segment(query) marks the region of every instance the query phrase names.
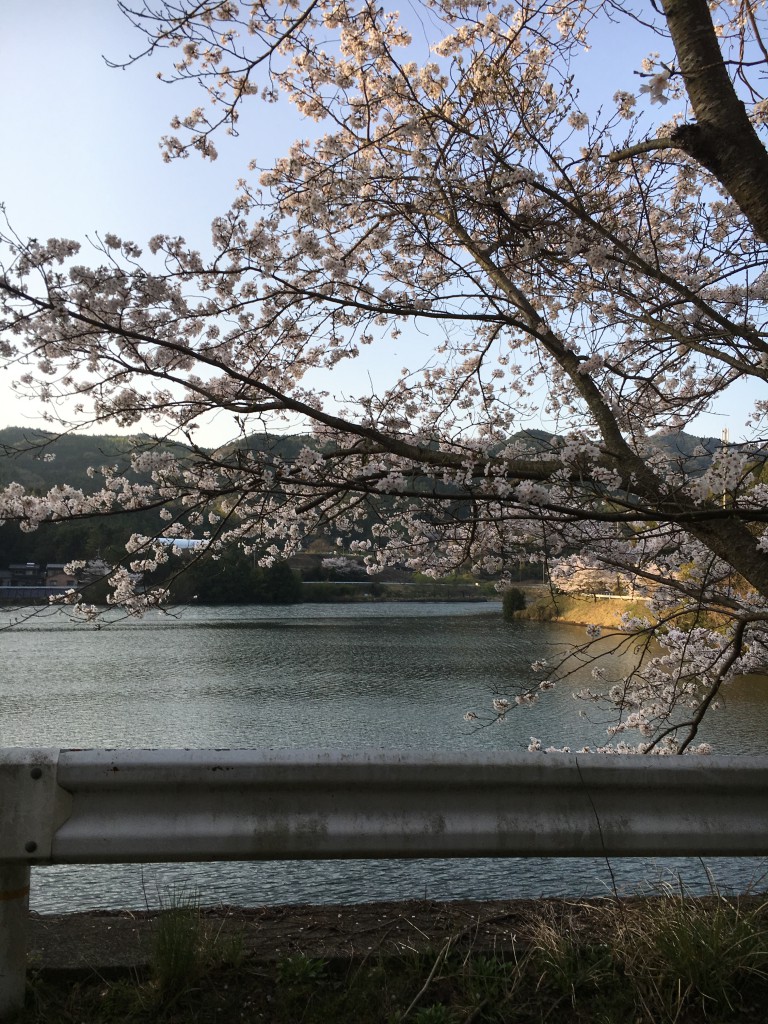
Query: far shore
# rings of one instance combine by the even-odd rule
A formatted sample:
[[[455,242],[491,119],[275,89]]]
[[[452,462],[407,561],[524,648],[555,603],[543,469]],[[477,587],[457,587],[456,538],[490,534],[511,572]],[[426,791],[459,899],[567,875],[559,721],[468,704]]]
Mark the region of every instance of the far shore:
[[[539,622],[553,622],[580,625],[595,625],[603,628],[618,629],[622,627],[622,617],[626,614],[642,619],[649,616],[648,604],[643,600],[624,597],[553,594],[547,587],[540,585],[535,588],[521,587],[526,594],[527,602],[526,608],[515,613],[515,618],[525,620]]]

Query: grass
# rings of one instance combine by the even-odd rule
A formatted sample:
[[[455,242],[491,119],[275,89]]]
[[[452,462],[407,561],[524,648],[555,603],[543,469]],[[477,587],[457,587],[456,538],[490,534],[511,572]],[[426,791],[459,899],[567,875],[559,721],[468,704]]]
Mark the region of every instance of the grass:
[[[647,998],[670,1017],[680,1002],[698,1008],[704,1017],[712,1010],[717,1015],[735,1015],[746,992],[752,990],[763,999],[768,982],[768,934],[761,907],[747,909],[716,894],[707,901],[693,899],[682,891],[668,894],[663,915],[645,915],[641,929],[635,929],[635,940],[629,953],[639,961],[647,982]],[[633,970],[632,960],[627,958],[626,970]]]
[[[647,603],[628,598],[618,599],[605,599],[559,594],[554,598],[548,593],[530,602],[524,610],[515,613],[515,617],[541,622],[550,621],[558,621],[584,625],[595,624],[610,628],[619,628],[622,614],[626,612],[641,618],[648,616],[649,612]]]
[[[542,901],[525,932],[498,949],[478,948],[475,934],[464,930],[429,952],[320,959],[299,955],[271,962],[252,960],[239,943],[221,943],[209,932],[195,900],[174,900],[158,921],[151,971],[109,980],[95,976],[70,985],[41,974],[31,979],[26,1008],[18,1024],[88,1024],[237,1021],[300,1024],[541,1024],[563,1019],[582,1024],[750,1024],[764,1021],[768,993],[768,910],[757,898],[728,900],[717,894],[700,899],[672,889],[661,898],[571,905],[567,911]]]
[[[161,902],[161,912],[156,921],[153,937],[152,962],[153,979],[161,994],[167,998],[175,996],[195,981],[201,972],[204,949],[204,934],[201,922],[199,898],[183,891],[172,892],[168,898]]]

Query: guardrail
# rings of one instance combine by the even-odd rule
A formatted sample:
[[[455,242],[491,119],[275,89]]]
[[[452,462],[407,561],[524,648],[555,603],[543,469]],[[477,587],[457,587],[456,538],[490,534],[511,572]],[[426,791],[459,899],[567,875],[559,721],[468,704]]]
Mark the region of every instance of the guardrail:
[[[484,755],[302,751],[75,750],[10,748],[0,751],[0,1017],[19,1007],[23,1001],[25,960],[24,934],[31,864],[346,858],[407,858],[426,857],[768,855],[768,757],[610,758],[594,755]]]

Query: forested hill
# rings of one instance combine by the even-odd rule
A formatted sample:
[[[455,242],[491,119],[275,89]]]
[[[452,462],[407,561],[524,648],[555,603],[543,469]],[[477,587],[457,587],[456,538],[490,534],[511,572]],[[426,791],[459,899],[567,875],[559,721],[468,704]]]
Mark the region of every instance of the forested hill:
[[[192,450],[183,444],[167,441],[158,441],[145,434],[128,436],[106,435],[62,435],[16,427],[0,428],[0,487],[16,481],[35,493],[43,493],[57,485],[66,484],[88,492],[98,486],[99,480],[87,476],[87,467],[107,465],[129,466],[131,452],[149,447],[169,450],[182,457]],[[687,472],[695,473],[703,471],[711,455],[722,443],[716,438],[702,438],[679,431],[657,434],[649,440],[673,459],[685,460]],[[309,435],[264,435],[251,435],[245,443],[250,449],[271,451],[288,461],[294,458],[302,447],[314,443]],[[543,430],[534,429],[519,432],[510,439],[521,443],[532,451],[545,452],[558,446],[559,436]],[[704,449],[709,455],[692,455],[696,449]]]
[[[183,444],[158,441],[147,435],[120,436],[110,435],[87,436],[63,435],[15,427],[0,429],[0,488],[16,481],[33,493],[46,493],[58,485],[67,484],[88,493],[96,489],[102,481],[88,476],[88,467],[117,466],[119,471],[129,466],[131,453],[140,449],[170,450],[181,459],[192,450]],[[124,557],[126,540],[133,532],[153,534],[163,525],[156,511],[117,514],[89,519],[43,524],[33,532],[23,532],[13,523],[0,524],[0,570],[14,563],[35,562],[43,565],[99,556],[114,564]],[[249,449],[269,448],[287,460],[293,458],[310,438],[298,435],[286,437],[262,435],[248,438]]]
[[[111,435],[89,436],[55,434],[15,427],[0,429],[0,487],[16,481],[32,492],[44,493],[56,486],[65,483],[88,492],[99,485],[99,478],[92,479],[86,474],[89,466],[115,465],[121,468],[129,466],[131,453],[139,449],[158,446],[182,457],[192,450],[181,444],[157,441],[145,434],[123,437]],[[89,520],[45,524],[32,533],[24,533],[11,523],[0,526],[0,569],[14,562],[35,561],[43,564],[99,555],[115,562],[125,555],[125,540],[133,532],[153,533],[162,526],[156,511],[115,515]],[[689,472],[702,472],[710,456],[692,454],[698,446],[711,453],[720,445],[719,440],[678,432],[657,435],[651,440],[672,459],[683,458]],[[302,447],[314,443],[309,435],[253,435],[245,441],[250,449],[269,449],[286,460],[294,458]],[[559,437],[542,430],[522,431],[510,439],[535,452],[547,452],[558,447]]]
[[[721,445],[722,441],[713,437],[701,437],[678,430],[659,431],[648,438],[648,443],[661,451],[670,459],[681,463],[687,473],[695,475],[704,471],[712,455]],[[531,451],[545,453],[549,451],[556,451],[562,440],[561,436],[539,429],[517,432],[510,440],[516,441]]]
[[[192,452],[189,447],[180,443],[157,440],[145,434],[128,436],[106,435],[62,435],[16,427],[0,428],[0,487],[16,481],[35,493],[44,493],[57,485],[66,484],[86,492],[93,491],[99,484],[99,479],[89,478],[87,468],[114,464],[121,469],[129,466],[131,452],[144,449],[170,451],[180,457]],[[267,434],[250,436],[246,445],[253,450],[270,450],[286,460],[294,458],[300,449],[312,440],[306,435],[281,436]]]

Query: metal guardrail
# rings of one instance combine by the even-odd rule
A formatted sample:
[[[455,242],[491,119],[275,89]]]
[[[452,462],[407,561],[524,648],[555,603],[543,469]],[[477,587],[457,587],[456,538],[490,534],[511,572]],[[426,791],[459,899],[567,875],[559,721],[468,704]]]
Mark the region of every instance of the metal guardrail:
[[[610,758],[594,755],[485,755],[305,751],[73,750],[12,748],[0,751],[0,1018],[21,1004],[24,990],[24,931],[31,864],[346,858],[426,857],[768,855],[768,757]]]

